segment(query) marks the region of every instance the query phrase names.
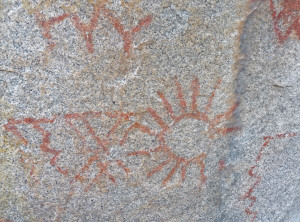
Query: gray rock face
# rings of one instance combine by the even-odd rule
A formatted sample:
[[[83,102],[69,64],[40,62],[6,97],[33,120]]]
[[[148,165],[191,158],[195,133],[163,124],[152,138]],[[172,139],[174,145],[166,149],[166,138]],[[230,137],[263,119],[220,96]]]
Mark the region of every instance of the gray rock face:
[[[300,121],[300,90],[298,86],[300,77],[300,2],[296,0],[229,0],[191,1],[102,0],[66,1],[1,0],[0,5],[0,126],[0,221],[235,221],[300,221],[300,148],[299,143]]]

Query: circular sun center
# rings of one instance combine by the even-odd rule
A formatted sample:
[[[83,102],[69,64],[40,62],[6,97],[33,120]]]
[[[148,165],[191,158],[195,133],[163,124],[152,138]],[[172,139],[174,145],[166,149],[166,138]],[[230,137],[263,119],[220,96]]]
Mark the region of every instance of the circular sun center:
[[[165,137],[165,142],[166,146],[170,148],[174,153],[181,157],[189,159],[197,156],[204,152],[206,153],[211,145],[212,141],[207,134],[207,130],[208,124],[198,120],[192,119],[184,119],[179,122],[174,124],[166,134]]]

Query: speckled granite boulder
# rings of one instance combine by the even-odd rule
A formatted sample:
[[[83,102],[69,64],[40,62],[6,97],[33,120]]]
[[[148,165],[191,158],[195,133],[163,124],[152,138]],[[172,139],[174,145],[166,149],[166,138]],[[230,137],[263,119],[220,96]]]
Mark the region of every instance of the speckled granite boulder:
[[[299,143],[300,123],[300,0],[198,0],[162,0],[71,0],[0,0],[0,169],[0,221],[222,221],[226,222],[255,221],[277,221],[300,222],[300,147]]]

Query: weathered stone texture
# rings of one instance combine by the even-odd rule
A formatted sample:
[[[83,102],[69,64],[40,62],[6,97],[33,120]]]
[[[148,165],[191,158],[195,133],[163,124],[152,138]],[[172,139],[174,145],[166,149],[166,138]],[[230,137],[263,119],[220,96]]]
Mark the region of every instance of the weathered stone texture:
[[[0,171],[0,221],[241,221],[300,221],[300,149],[299,145],[300,119],[299,59],[300,55],[300,0],[198,0],[165,0],[161,1],[151,0],[37,0],[1,0],[0,5]]]

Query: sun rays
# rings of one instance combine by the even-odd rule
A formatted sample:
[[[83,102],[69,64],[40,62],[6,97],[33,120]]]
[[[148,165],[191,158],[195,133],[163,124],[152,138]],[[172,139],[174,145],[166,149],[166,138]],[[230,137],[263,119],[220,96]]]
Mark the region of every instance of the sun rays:
[[[146,174],[148,178],[163,174],[162,184],[166,185],[172,181],[178,181],[178,185],[182,184],[190,174],[188,170],[192,168],[196,169],[200,183],[204,184],[206,180],[205,169],[205,162],[209,152],[215,148],[214,140],[240,128],[238,127],[226,127],[227,123],[231,118],[237,107],[236,103],[231,104],[224,112],[216,112],[215,104],[216,96],[222,81],[218,79],[207,97],[207,101],[201,101],[201,107],[198,100],[201,96],[199,78],[194,78],[190,84],[190,98],[187,99],[181,84],[175,76],[174,82],[175,90],[174,97],[177,102],[173,102],[162,92],[156,92],[162,103],[162,111],[149,107],[145,110],[149,117],[146,121],[151,121],[151,128],[133,117],[138,113],[125,113],[116,111],[110,112],[97,112],[91,111],[80,113],[73,113],[48,119],[44,118],[40,119],[26,118],[22,120],[11,119],[4,127],[16,136],[27,146],[31,145],[19,125],[27,126],[40,136],[38,155],[45,154],[48,163],[63,176],[70,179],[71,183],[79,182],[84,185],[86,191],[96,184],[100,184],[108,181],[116,185],[116,175],[127,175],[131,172],[127,166],[120,157],[127,152],[126,156],[137,157],[143,156],[156,161],[152,168],[147,170]],[[121,147],[128,140],[131,133],[136,130],[155,139],[146,144],[146,149],[136,150],[129,152]],[[30,175],[35,176],[35,161],[28,162]],[[117,156],[111,155],[111,150],[114,145],[118,146],[113,150],[118,150]],[[61,136],[65,136],[70,147],[65,147],[64,141]],[[53,133],[60,125],[64,130]]]
[[[191,83],[190,87],[191,93],[190,104],[186,101],[182,87],[177,78],[175,76],[176,97],[180,109],[180,113],[176,115],[174,111],[174,107],[162,92],[157,92],[158,95],[166,112],[171,120],[170,123],[162,117],[162,115],[152,108],[148,108],[147,110],[154,122],[159,126],[160,130],[155,131],[149,127],[137,122],[127,129],[121,142],[121,146],[126,141],[131,131],[135,129],[155,137],[159,145],[159,146],[153,149],[135,151],[127,154],[130,156],[143,156],[150,157],[154,154],[158,154],[160,159],[164,159],[147,173],[147,177],[151,177],[165,168],[171,167],[168,173],[163,179],[162,184],[165,185],[170,182],[177,172],[179,172],[180,178],[178,185],[185,181],[187,169],[190,166],[194,164],[199,168],[199,179],[202,184],[206,181],[206,175],[204,174],[205,166],[205,159],[208,155],[199,149],[199,153],[191,158],[187,158],[177,154],[174,150],[168,143],[166,137],[178,126],[180,122],[188,119],[199,121],[207,125],[206,135],[212,140],[219,136],[223,136],[229,133],[239,129],[239,127],[226,127],[223,123],[231,118],[237,106],[237,103],[232,104],[224,113],[216,114],[211,118],[211,113],[215,113],[212,108],[214,99],[221,83],[221,79],[218,79],[211,93],[205,106],[201,112],[198,106],[197,101],[200,94],[200,84],[198,78],[195,78]]]

